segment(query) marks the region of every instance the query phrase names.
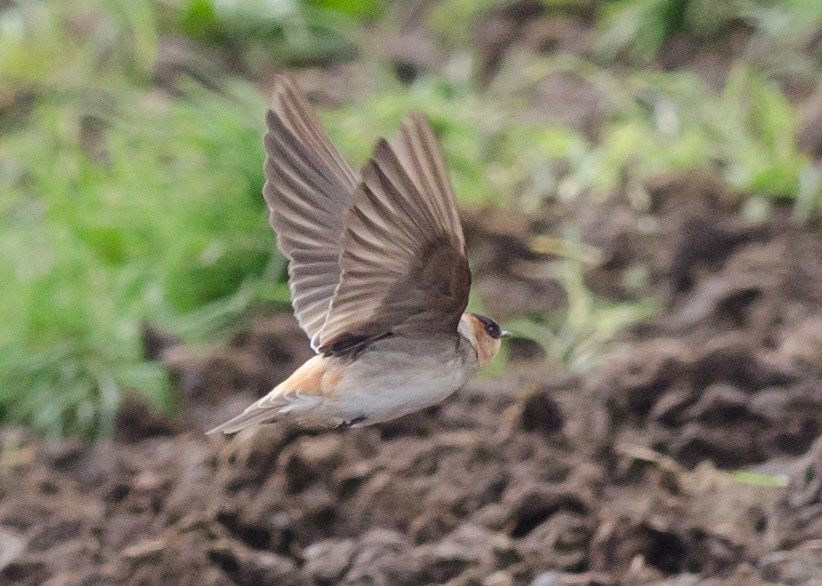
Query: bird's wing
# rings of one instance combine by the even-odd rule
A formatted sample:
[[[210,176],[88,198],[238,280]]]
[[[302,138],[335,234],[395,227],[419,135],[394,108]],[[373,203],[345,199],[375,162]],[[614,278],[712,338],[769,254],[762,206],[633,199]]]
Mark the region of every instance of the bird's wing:
[[[443,156],[431,127],[423,115],[415,112],[402,127],[396,139],[390,142],[381,139],[363,172],[347,217],[341,241],[340,280],[319,338],[319,352],[341,354],[372,339],[391,334],[415,335],[443,333],[455,335],[460,317],[467,304],[471,280],[464,238]]]
[[[344,223],[357,183],[356,175],[330,141],[308,101],[290,77],[277,76],[273,101],[267,116],[268,130],[264,140],[266,153],[264,196],[270,210],[270,223],[276,232],[279,247],[289,260],[289,272],[292,303],[296,317],[315,349],[335,290],[340,278],[340,241],[344,228]]]

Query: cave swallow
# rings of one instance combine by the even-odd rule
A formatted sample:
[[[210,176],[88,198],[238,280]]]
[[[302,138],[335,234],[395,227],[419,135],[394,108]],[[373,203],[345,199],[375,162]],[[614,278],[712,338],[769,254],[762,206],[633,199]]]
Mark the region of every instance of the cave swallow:
[[[267,117],[264,197],[270,209],[270,223],[277,234],[277,244],[287,258],[293,309],[317,354],[244,412],[209,432],[230,434],[255,425],[286,419],[310,427],[363,426],[386,421],[441,402],[453,393],[497,354],[504,331],[492,319],[466,311],[471,281],[464,238],[449,177],[438,142],[425,116],[413,112],[392,141],[380,139],[358,178],[328,138],[310,104],[291,78],[282,76],[276,80],[273,102]]]

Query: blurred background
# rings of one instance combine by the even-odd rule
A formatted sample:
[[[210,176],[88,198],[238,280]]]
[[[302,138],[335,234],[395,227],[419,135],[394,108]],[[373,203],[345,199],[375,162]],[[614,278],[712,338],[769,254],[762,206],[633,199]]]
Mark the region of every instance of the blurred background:
[[[0,0],[0,476],[11,489],[0,489],[0,579],[14,583],[180,583],[579,584],[660,583],[673,575],[749,584],[770,581],[800,584],[822,576],[818,551],[822,519],[822,448],[811,449],[822,428],[822,4],[815,0],[418,0],[386,2],[375,0]],[[445,151],[469,244],[474,280],[471,308],[495,317],[517,335],[479,381],[447,405],[369,430],[302,434],[270,429],[264,439],[216,446],[200,435],[278,383],[310,353],[291,315],[285,261],[277,251],[261,193],[265,110],[275,73],[289,71],[313,101],[332,139],[356,169],[366,161],[378,136],[390,137],[411,109],[428,115]],[[398,511],[398,501],[420,503]]]

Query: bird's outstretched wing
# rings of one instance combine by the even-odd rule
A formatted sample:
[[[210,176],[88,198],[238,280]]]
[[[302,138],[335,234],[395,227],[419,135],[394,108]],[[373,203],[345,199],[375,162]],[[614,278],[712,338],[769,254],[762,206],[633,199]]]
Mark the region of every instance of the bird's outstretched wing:
[[[297,320],[311,340],[312,347],[317,348],[320,332],[326,319],[332,297],[340,279],[340,242],[344,229],[344,224],[357,183],[355,174],[333,145],[305,96],[289,76],[277,76],[274,97],[267,118],[268,131],[264,141],[266,151],[264,196],[270,210],[270,222],[278,236],[278,245],[289,260],[289,272],[292,303]]]
[[[393,141],[379,140],[372,157],[364,167],[361,181],[354,194],[340,242],[340,279],[319,337],[319,352],[344,354],[348,349],[389,334],[416,336],[442,333],[454,335],[461,315],[467,304],[471,280],[464,238],[456,208],[454,195],[437,140],[427,120],[422,114],[413,113]]]

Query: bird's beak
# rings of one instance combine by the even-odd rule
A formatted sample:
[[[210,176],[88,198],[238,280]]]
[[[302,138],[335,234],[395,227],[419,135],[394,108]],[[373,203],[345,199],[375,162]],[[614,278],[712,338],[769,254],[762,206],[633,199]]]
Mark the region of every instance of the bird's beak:
[[[506,330],[502,330],[500,333],[500,337],[503,338],[509,337],[512,335],[511,332],[510,332]]]

